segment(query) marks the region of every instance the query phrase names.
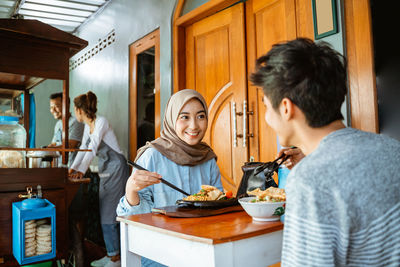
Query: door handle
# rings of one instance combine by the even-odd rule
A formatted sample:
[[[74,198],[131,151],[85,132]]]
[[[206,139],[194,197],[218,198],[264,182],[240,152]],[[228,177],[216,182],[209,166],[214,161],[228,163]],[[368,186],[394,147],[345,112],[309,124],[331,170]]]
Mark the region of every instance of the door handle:
[[[243,114],[244,112],[243,121],[243,147],[246,147],[247,145],[247,102],[245,99],[243,102]]]
[[[243,147],[246,147],[247,145],[247,138],[249,137],[253,137],[255,136],[251,133],[247,134],[247,117],[248,115],[252,115],[254,114],[253,111],[247,111],[247,102],[245,99],[243,102],[243,113],[245,114],[243,118],[243,137],[244,135],[243,143]]]
[[[242,138],[244,136],[241,134],[237,134],[237,116],[240,116],[244,114],[241,112],[237,112],[236,109],[236,102],[232,101],[232,110],[233,122],[232,126],[233,144],[234,147],[237,147],[237,140],[238,138]]]

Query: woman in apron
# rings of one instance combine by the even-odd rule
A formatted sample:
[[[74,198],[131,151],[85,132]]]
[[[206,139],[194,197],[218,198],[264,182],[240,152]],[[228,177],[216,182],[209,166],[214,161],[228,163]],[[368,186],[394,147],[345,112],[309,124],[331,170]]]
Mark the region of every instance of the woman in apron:
[[[100,116],[96,116],[97,108],[97,98],[95,94],[89,91],[87,94],[82,94],[74,99],[74,109],[76,119],[80,122],[84,122],[85,126],[82,141],[81,149],[90,149],[90,152],[79,152],[69,170],[69,176],[72,178],[82,178],[94,157],[98,156],[99,177],[100,175],[99,198],[100,216],[104,239],[107,252],[107,256],[99,260],[92,262],[90,266],[100,267],[105,266],[107,267],[120,266],[120,242],[119,225],[116,221],[116,208],[120,198],[124,195],[125,189],[125,184],[129,175],[129,170],[124,156],[119,146],[115,135],[106,118]]]

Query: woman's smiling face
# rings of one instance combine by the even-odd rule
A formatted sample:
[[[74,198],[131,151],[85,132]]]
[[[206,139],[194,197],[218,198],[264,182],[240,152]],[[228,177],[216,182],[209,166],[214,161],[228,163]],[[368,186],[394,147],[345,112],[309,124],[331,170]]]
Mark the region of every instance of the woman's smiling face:
[[[184,105],[179,113],[177,120],[175,124],[175,131],[178,137],[185,142],[190,145],[195,145],[199,143],[203,138],[207,129],[208,120],[207,119],[206,112],[201,102],[197,99],[193,98]]]

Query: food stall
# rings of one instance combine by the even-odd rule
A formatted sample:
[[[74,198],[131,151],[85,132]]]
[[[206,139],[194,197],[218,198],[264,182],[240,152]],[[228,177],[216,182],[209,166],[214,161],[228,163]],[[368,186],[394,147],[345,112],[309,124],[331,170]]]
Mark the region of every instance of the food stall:
[[[69,89],[69,58],[88,45],[88,42],[68,33],[62,31],[36,20],[0,19],[0,83],[0,94],[17,95],[12,92],[23,92],[24,103],[23,124],[27,133],[29,133],[29,92],[33,87],[46,79],[57,79],[63,81],[63,101],[62,105],[63,115],[63,132],[64,140],[61,148],[29,148],[29,134],[27,135],[25,147],[0,147],[0,151],[21,152],[22,156],[31,151],[57,151],[62,154],[62,163],[67,164],[68,152],[73,150],[68,148],[68,120],[66,116],[69,105],[68,101]],[[68,179],[68,171],[66,167],[48,166],[44,168],[30,168],[24,157],[25,163],[17,168],[8,168],[3,166],[0,170],[0,209],[1,215],[0,220],[0,263],[17,264],[12,256],[12,203],[23,200],[18,196],[26,196],[26,187],[30,186],[36,192],[37,185],[41,186],[43,197],[56,206],[56,244],[57,258],[65,258],[68,250],[68,207],[80,183],[74,183]]]

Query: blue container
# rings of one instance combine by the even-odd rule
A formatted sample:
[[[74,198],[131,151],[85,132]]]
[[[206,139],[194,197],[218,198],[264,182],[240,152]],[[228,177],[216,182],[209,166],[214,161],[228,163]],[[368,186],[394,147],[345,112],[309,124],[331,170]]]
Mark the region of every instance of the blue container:
[[[0,116],[0,124],[17,124],[19,120],[19,118],[18,117],[10,116]]]
[[[12,220],[13,242],[13,254],[17,261],[21,265],[42,261],[55,258],[56,254],[56,220],[55,205],[54,205],[46,199],[28,199],[21,201],[12,203]],[[51,246],[51,251],[45,254],[28,256],[26,255],[25,246],[25,222],[35,220],[37,221],[45,218],[50,224],[51,231],[49,237],[51,236]],[[34,229],[36,235],[36,228],[35,230]],[[34,242],[36,243],[36,238]]]
[[[290,170],[288,168],[284,167],[279,167],[278,172],[278,178],[279,184],[278,182],[278,187],[281,188],[285,189],[287,177],[290,172]]]
[[[286,183],[287,177],[290,172],[290,170],[288,168],[284,167],[280,167],[278,170],[278,178],[279,184],[278,182],[278,187],[281,188],[285,189],[286,185]],[[281,221],[284,222],[285,215],[282,215],[280,218]]]

